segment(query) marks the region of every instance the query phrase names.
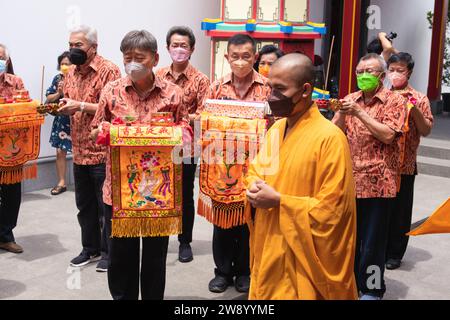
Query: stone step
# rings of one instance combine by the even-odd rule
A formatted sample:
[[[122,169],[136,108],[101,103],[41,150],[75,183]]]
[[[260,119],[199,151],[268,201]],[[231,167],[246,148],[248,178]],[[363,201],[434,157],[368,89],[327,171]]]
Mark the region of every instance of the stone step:
[[[434,139],[426,138],[421,140],[421,145],[419,146],[418,155],[424,157],[430,158],[434,158],[446,160],[450,160],[450,141]]]
[[[450,178],[450,160],[430,157],[418,156],[417,160],[418,164],[418,168],[419,174],[424,174],[441,177]]]

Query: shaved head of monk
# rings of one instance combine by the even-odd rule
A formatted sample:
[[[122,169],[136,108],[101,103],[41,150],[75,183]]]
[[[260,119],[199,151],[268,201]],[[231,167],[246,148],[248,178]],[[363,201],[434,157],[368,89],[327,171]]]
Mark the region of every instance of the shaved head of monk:
[[[315,73],[314,66],[310,58],[305,55],[298,53],[292,53],[284,56],[277,60],[273,65],[269,74],[269,83],[273,90],[271,99],[282,99],[283,96],[290,99],[295,105],[294,109],[288,117],[302,114],[312,106],[312,100],[313,86]]]

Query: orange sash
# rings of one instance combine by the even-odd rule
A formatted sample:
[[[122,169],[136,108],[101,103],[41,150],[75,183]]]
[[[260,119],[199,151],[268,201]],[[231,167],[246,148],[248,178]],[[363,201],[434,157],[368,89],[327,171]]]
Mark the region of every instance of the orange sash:
[[[15,184],[27,179],[34,179],[37,175],[37,164],[25,164],[38,158],[40,150],[40,127],[44,121],[44,117],[37,113],[38,102],[34,101],[29,103],[24,103],[6,104],[0,105],[0,184]]]
[[[407,140],[407,134],[409,133],[410,129],[410,125],[411,111],[415,106],[417,102],[415,99],[410,99],[407,104],[407,115],[403,129],[402,135],[400,138],[398,143],[400,148],[400,159],[399,157],[400,168],[399,173],[397,179],[397,192],[400,192],[401,186],[401,169],[402,169],[405,162],[406,154],[406,149],[408,141]]]

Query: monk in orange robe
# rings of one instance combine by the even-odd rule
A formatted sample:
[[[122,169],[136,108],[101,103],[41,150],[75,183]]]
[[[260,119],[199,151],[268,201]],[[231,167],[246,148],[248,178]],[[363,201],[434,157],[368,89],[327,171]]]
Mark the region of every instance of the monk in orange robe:
[[[249,299],[258,300],[280,299],[289,300],[340,300],[357,298],[357,290],[354,275],[354,261],[356,237],[356,198],[349,147],[345,136],[339,129],[323,117],[312,100],[314,69],[311,59],[301,54],[289,54],[277,61],[271,69],[269,79],[273,90],[269,103],[274,117],[287,117],[274,124],[267,134],[265,144],[251,166],[246,180],[248,205],[246,210],[250,231],[251,281]]]

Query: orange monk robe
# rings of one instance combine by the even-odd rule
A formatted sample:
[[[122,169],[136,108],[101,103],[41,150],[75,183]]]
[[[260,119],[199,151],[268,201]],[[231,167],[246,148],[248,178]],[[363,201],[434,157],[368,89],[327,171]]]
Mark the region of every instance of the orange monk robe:
[[[246,211],[250,229],[251,283],[249,298],[256,300],[274,300],[357,299],[357,291],[353,270],[356,238],[356,216],[355,191],[349,147],[345,135],[335,126],[319,113],[318,108],[314,105],[296,124],[284,140],[284,135],[287,123],[286,119],[278,121],[269,131],[264,146],[251,165],[246,181],[248,188],[257,179],[263,180],[281,194],[281,207],[268,210],[257,209],[253,221],[248,206]],[[279,153],[279,169],[276,166]]]

